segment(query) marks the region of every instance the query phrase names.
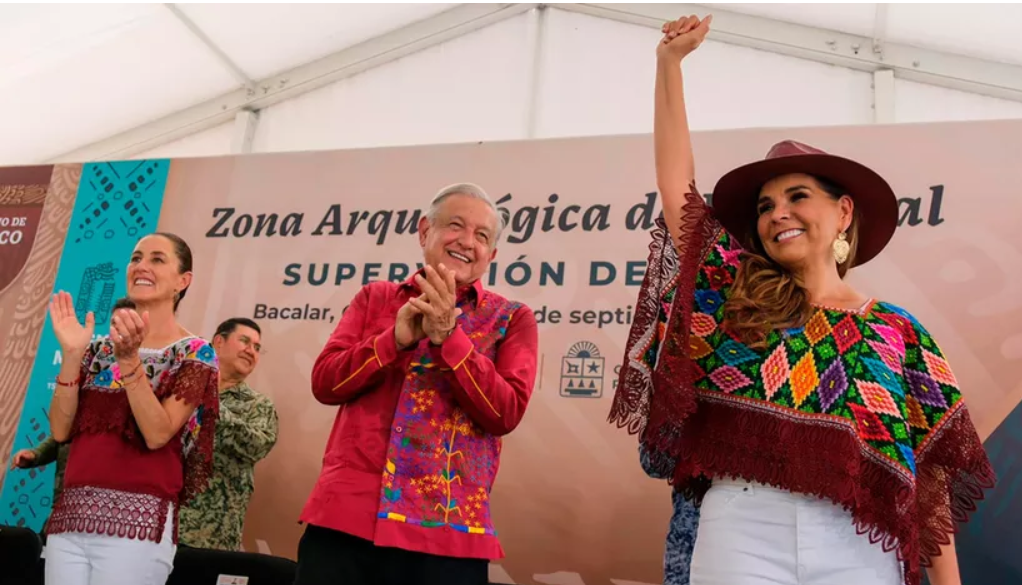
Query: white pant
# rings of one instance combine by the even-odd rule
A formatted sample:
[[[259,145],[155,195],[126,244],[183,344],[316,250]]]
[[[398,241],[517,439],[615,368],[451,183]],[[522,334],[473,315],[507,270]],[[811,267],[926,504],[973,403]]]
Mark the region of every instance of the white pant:
[[[880,544],[872,544],[867,536],[857,534],[850,514],[828,500],[796,494],[755,483],[720,479],[714,481],[703,500],[691,568],[691,585],[897,585],[903,584],[902,568],[894,551],[884,552]]]
[[[45,560],[45,585],[165,585],[172,570],[177,547],[173,543],[173,506],[169,510],[161,543],[85,533],[62,533],[48,536],[44,552]]]

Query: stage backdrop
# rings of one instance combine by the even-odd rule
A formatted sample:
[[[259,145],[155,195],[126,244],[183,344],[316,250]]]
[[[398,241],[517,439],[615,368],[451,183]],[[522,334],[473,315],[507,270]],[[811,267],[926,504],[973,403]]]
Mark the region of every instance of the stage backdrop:
[[[256,487],[245,530],[245,548],[294,558],[301,533],[297,518],[320,469],[322,450],[337,409],[316,403],[308,387],[312,363],[358,287],[376,279],[405,279],[422,259],[414,229],[420,213],[438,187],[467,180],[485,186],[511,220],[485,285],[533,307],[541,325],[540,377],[522,425],[506,439],[501,468],[492,498],[495,521],[508,556],[491,568],[494,581],[598,585],[660,582],[662,550],[670,512],[670,487],[643,476],[635,438],[605,422],[649,242],[648,231],[658,212],[650,136],[640,136],[109,163],[13,170],[0,174],[0,325],[2,333],[0,440],[5,457],[46,437],[46,408],[57,369],[55,343],[44,312],[45,297],[56,287],[75,292],[77,309],[102,315],[124,288],[124,268],[136,237],[157,229],[176,232],[190,242],[195,256],[194,280],[179,317],[192,331],[209,337],[220,320],[243,315],[261,323],[266,354],[249,382],[275,402],[280,416],[280,443],[257,468]],[[966,581],[1017,582],[1022,573],[1017,553],[1022,513],[1018,498],[1022,413],[1014,412],[1022,397],[1022,208],[1022,121],[701,133],[695,137],[700,185],[708,198],[716,178],[736,165],[761,158],[778,139],[793,138],[863,161],[888,178],[900,196],[900,229],[885,253],[849,277],[863,292],[908,308],[933,332],[948,355],[1002,480],[1000,487],[959,541]],[[53,470],[9,472],[4,483],[0,522],[39,527],[49,510]]]

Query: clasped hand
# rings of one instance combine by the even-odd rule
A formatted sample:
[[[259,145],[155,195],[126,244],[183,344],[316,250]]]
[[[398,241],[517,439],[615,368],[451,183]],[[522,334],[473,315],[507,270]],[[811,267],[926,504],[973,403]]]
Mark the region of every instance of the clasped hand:
[[[149,330],[149,316],[147,311],[140,315],[134,309],[119,309],[113,315],[111,321],[111,332],[110,336],[114,350],[114,356],[120,361],[131,360],[137,357],[139,349]]]
[[[415,280],[422,292],[420,296],[411,298],[398,312],[395,327],[395,339],[400,349],[408,348],[427,337],[435,344],[441,344],[453,331],[457,324],[457,317],[463,312],[456,306],[457,298],[457,288],[454,272],[439,264],[438,269],[428,266],[424,269],[425,277],[416,274]]]

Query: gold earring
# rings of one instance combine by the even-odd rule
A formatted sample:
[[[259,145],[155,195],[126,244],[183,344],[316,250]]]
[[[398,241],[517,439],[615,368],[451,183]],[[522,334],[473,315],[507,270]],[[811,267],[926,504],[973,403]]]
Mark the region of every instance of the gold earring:
[[[843,232],[839,234],[837,239],[832,243],[832,251],[834,259],[838,264],[842,264],[846,262],[850,253],[850,244],[848,243],[846,233]]]

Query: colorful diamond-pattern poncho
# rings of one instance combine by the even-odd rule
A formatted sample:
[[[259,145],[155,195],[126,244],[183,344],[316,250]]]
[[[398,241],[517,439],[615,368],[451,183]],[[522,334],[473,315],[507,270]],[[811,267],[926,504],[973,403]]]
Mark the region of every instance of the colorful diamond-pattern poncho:
[[[856,311],[818,307],[803,328],[770,332],[765,350],[751,349],[723,329],[724,307],[740,263],[742,249],[695,196],[690,196],[681,245],[674,247],[661,219],[655,231],[647,272],[640,294],[610,420],[639,435],[647,450],[665,455],[652,459],[673,467],[656,471],[673,479],[676,489],[698,502],[714,476],[735,476],[829,499],[850,511],[860,531],[898,553],[909,585],[919,584],[922,570],[948,541],[955,522],[964,521],[995,476],[971,421],[956,380],[937,342],[911,314],[892,304],[872,301]]]

